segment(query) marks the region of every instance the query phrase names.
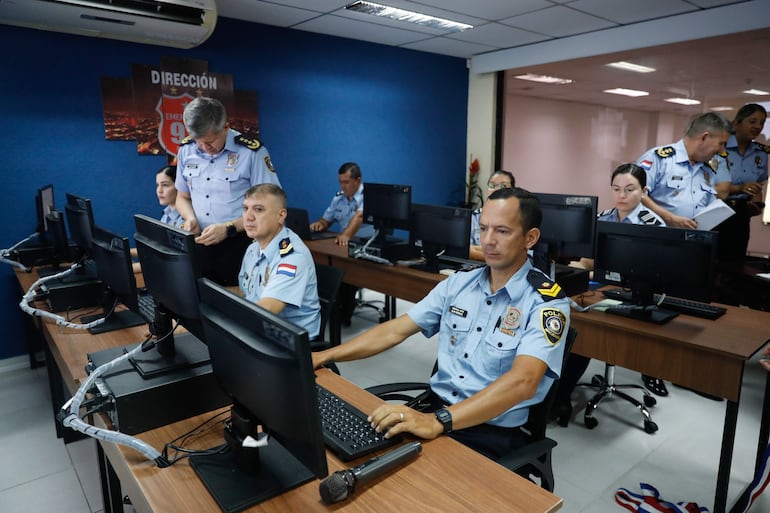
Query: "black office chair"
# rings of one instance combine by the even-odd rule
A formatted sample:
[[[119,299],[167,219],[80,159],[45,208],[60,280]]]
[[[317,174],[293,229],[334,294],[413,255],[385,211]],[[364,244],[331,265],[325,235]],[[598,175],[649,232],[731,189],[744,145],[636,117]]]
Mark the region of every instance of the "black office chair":
[[[642,385],[634,384],[616,384],[614,378],[614,364],[605,363],[605,367],[604,376],[598,374],[594,375],[590,383],[578,383],[577,386],[593,388],[598,390],[596,394],[589,400],[586,406],[584,417],[585,426],[589,429],[595,428],[598,424],[598,420],[592,416],[602,400],[609,397],[616,395],[634,405],[639,411],[643,418],[645,432],[650,434],[654,433],[658,430],[658,426],[653,420],[647,408],[655,405],[657,401]],[[643,393],[643,403],[622,391],[620,389],[640,389]]]
[[[321,306],[321,324],[318,338],[310,343],[312,351],[318,351],[339,345],[341,341],[341,333],[340,306],[338,302],[338,294],[344,275],[344,271],[331,266],[315,263],[319,299]],[[329,326],[329,338],[326,338],[326,326]]]
[[[550,410],[556,396],[558,380],[555,380],[542,402],[530,407],[528,421],[522,428],[528,434],[528,444],[504,455],[496,461],[509,469],[521,475],[528,477],[532,475],[539,479],[541,487],[552,492],[555,484],[552,466],[552,450],[558,443],[546,436],[546,427],[549,420]],[[428,383],[396,383],[379,385],[367,388],[366,390],[387,401],[402,401],[406,404],[413,407],[421,403],[425,403],[426,398],[430,396],[431,392]],[[576,329],[570,328],[566,337],[564,355],[562,362],[562,368],[577,336]],[[419,395],[408,394],[409,391],[419,391]],[[435,363],[433,373],[438,369]]]

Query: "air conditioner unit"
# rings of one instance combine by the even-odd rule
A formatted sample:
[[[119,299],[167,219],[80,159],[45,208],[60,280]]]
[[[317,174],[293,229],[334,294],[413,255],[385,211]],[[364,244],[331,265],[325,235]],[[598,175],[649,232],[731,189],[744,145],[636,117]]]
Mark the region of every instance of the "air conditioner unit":
[[[192,48],[204,42],[212,33],[216,25],[217,15],[215,0],[0,0],[0,23],[46,30],[180,48]]]

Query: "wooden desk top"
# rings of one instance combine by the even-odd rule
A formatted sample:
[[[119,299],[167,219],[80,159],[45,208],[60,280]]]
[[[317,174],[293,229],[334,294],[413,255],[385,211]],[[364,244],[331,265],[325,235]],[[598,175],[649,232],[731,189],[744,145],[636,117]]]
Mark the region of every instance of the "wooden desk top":
[[[573,350],[578,353],[672,381],[678,384],[736,401],[739,397],[744,362],[764,346],[770,333],[770,313],[723,305],[728,311],[715,321],[681,314],[663,325],[654,324],[596,311],[580,312],[572,310],[571,323],[579,332]],[[575,298],[579,304],[590,305],[604,298],[600,291],[586,294],[583,299]]]
[[[385,294],[412,302],[419,302],[439,282],[447,277],[443,275],[418,270],[403,266],[391,266],[349,257],[347,247],[337,245],[333,238],[315,241],[307,241],[306,244],[313,254],[314,260],[318,263],[328,265],[344,270],[345,274],[343,281],[352,285],[377,291]]]
[[[476,513],[487,512],[539,513],[554,512],[562,506],[562,500],[448,437],[441,437],[431,441],[423,441],[422,453],[407,465],[384,477],[359,488],[347,500],[328,506],[321,501],[316,480],[246,510],[247,512],[334,511],[383,513],[428,512]],[[132,450],[103,443],[124,488],[139,512],[214,512],[220,509],[185,459],[167,469],[159,469]],[[382,401],[324,368],[318,372],[318,382],[368,412]],[[212,415],[206,414],[141,434],[140,438],[160,450],[164,444],[198,425]],[[202,449],[222,443],[221,425],[200,439],[195,448]],[[357,465],[369,457],[364,457],[360,461],[344,463],[327,451],[329,473]]]

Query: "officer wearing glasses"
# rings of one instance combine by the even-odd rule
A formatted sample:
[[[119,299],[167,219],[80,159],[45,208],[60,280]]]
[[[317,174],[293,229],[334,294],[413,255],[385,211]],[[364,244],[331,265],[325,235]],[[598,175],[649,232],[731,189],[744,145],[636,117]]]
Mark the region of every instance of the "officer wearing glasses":
[[[470,239],[470,245],[469,258],[482,261],[484,260],[483,254],[481,249],[480,232],[480,223],[481,207],[472,213]],[[487,185],[487,196],[491,195],[495,190],[506,188],[512,188],[516,186],[515,178],[512,173],[504,170],[497,170],[491,175]]]

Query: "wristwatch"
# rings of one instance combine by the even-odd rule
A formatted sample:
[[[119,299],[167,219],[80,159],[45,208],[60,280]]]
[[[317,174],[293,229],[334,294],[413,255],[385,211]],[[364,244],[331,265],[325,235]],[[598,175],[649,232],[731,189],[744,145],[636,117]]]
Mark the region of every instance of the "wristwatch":
[[[231,238],[237,235],[237,229],[233,223],[234,222],[227,222],[226,224],[225,222],[227,237]]]
[[[446,408],[442,408],[434,412],[437,419],[443,426],[443,433],[447,434],[452,432],[452,417],[450,412]]]

